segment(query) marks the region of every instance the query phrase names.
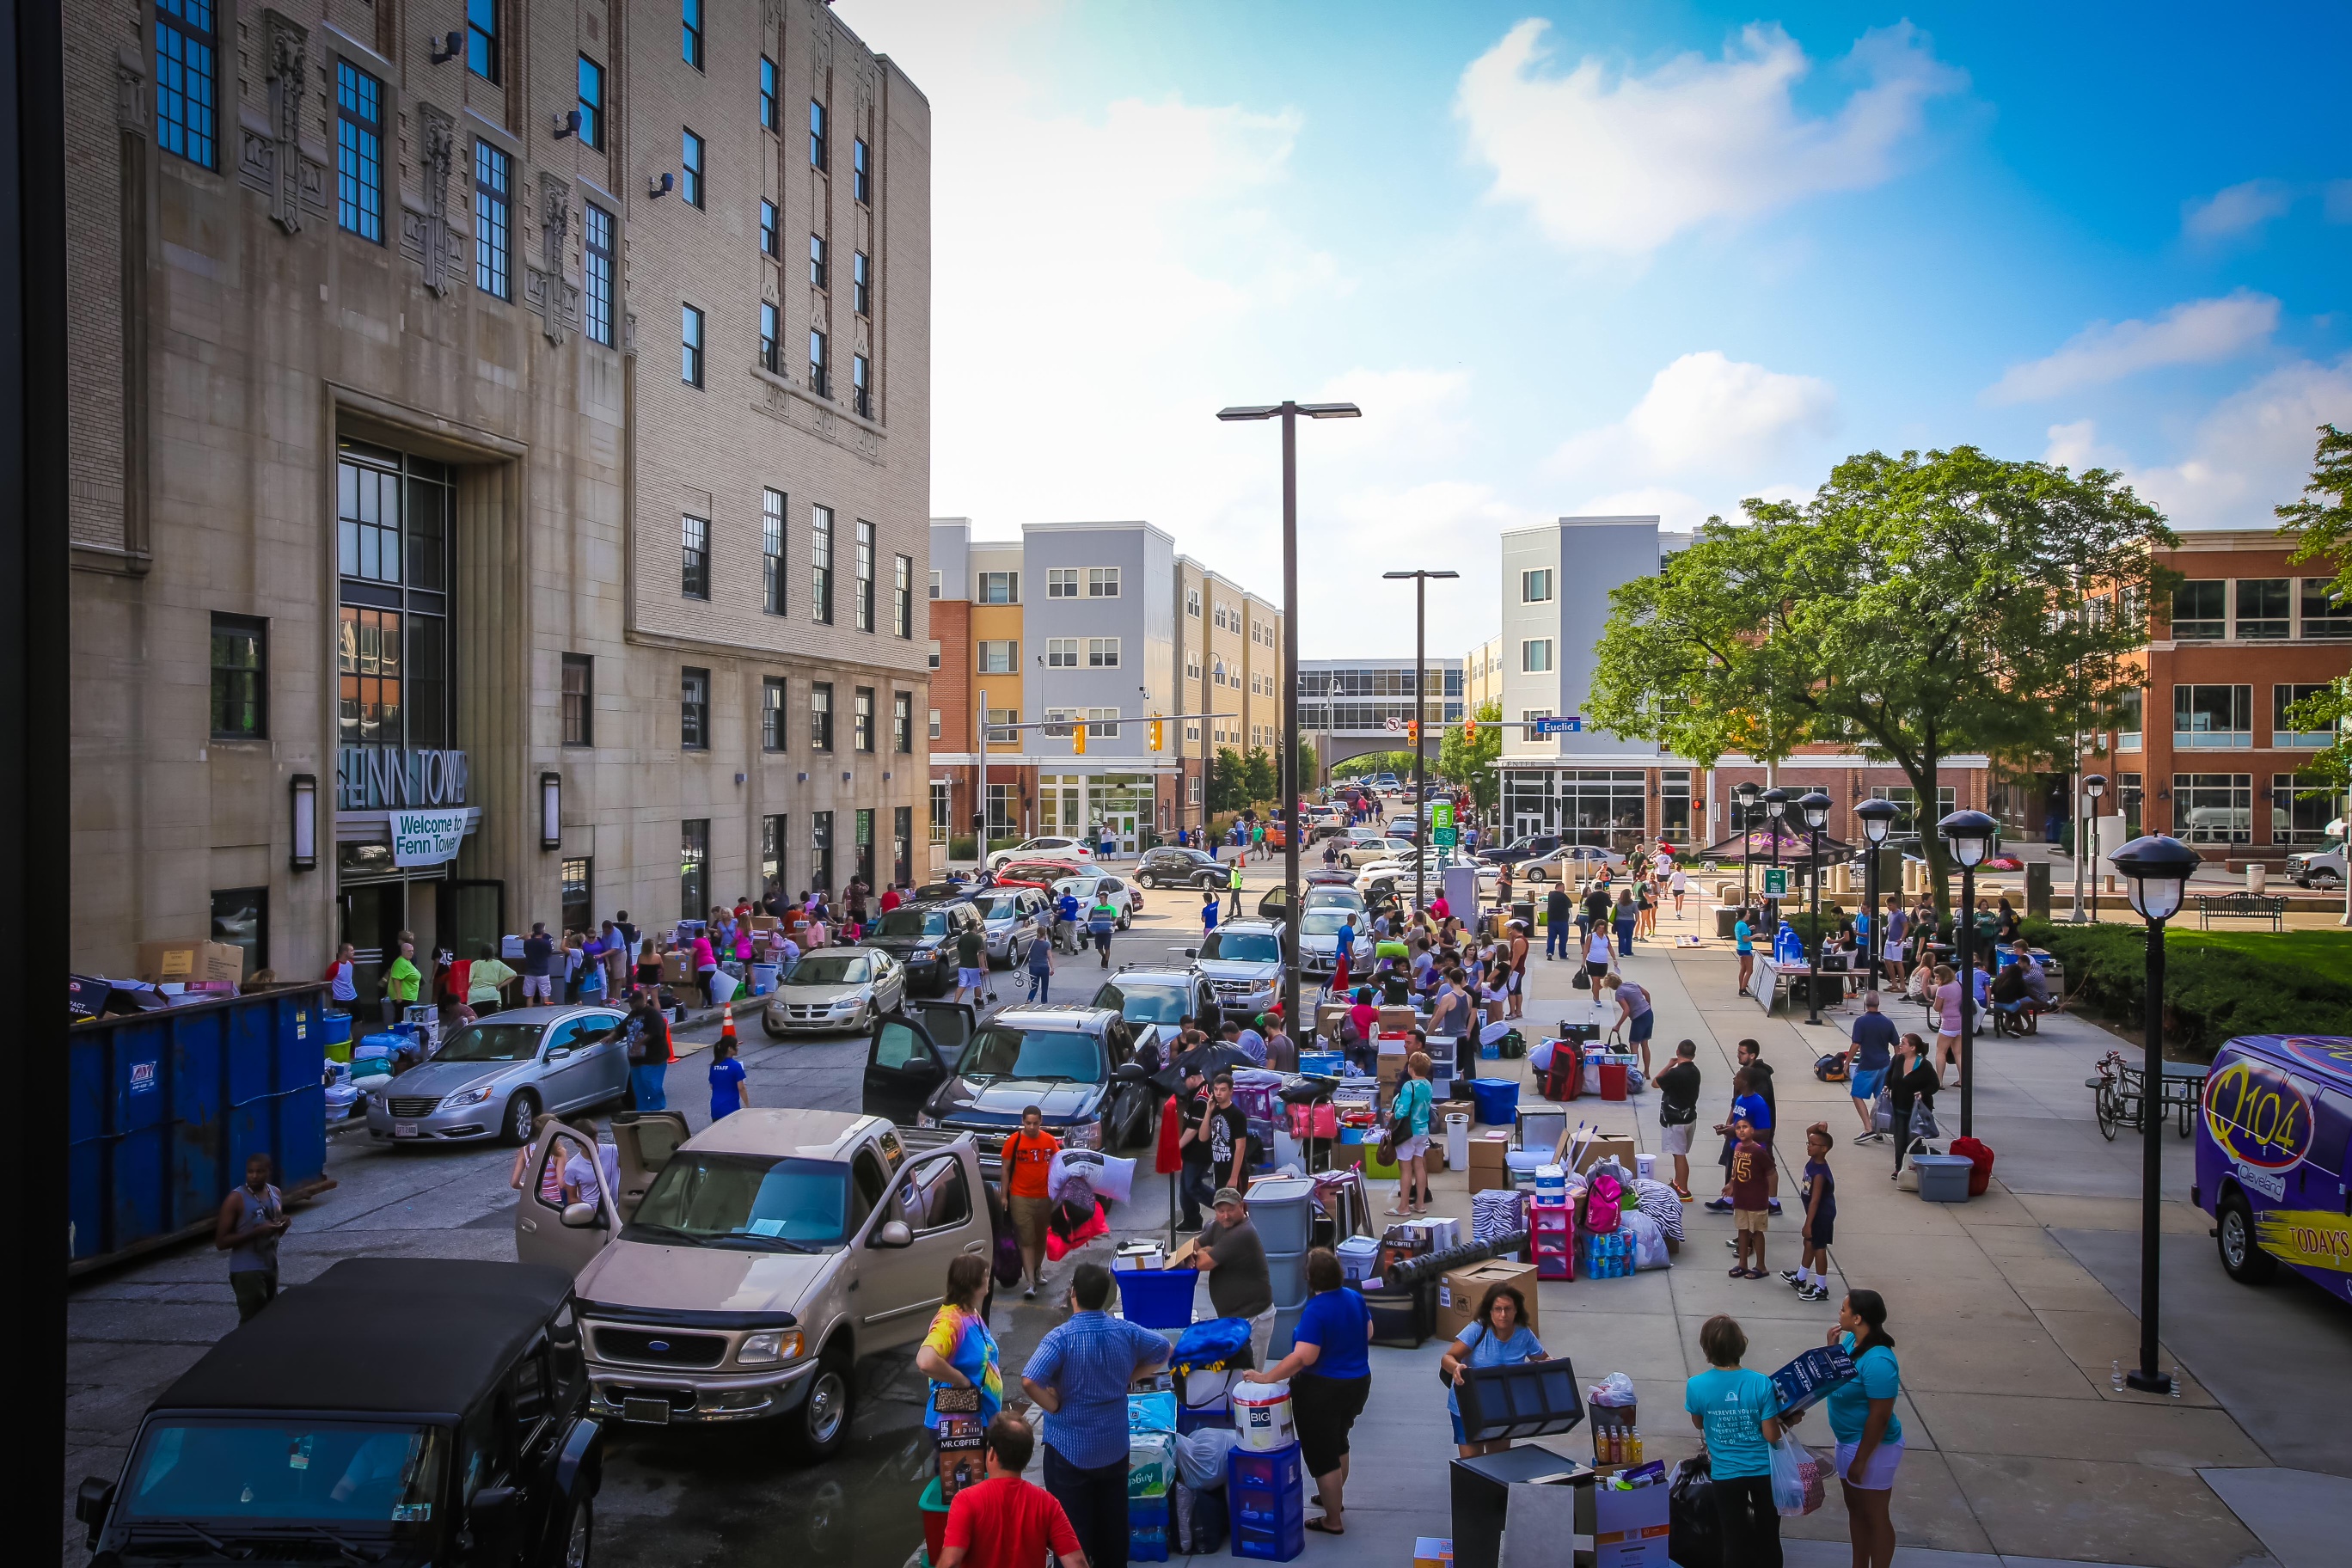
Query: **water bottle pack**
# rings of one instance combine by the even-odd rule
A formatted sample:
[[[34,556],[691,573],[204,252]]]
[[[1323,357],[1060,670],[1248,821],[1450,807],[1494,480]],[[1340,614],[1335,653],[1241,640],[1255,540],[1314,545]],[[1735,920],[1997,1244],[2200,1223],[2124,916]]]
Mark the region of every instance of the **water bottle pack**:
[[[1587,1279],[1601,1279],[1628,1277],[1635,1271],[1634,1238],[1629,1230],[1622,1228],[1614,1231],[1596,1234],[1588,1232],[1581,1237],[1583,1264]]]

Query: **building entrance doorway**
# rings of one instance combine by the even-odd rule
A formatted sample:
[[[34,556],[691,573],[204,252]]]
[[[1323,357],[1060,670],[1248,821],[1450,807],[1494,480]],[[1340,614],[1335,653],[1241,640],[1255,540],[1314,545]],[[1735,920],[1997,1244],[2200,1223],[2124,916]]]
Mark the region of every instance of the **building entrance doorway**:
[[[383,972],[397,950],[398,933],[406,927],[407,885],[404,879],[345,887],[340,894],[340,940],[354,946],[354,978],[362,1016],[372,1022],[383,994]]]
[[[482,879],[454,879],[441,883],[438,926],[442,934],[441,948],[458,958],[469,960],[479,957],[485,945],[496,955],[505,931],[503,881]]]

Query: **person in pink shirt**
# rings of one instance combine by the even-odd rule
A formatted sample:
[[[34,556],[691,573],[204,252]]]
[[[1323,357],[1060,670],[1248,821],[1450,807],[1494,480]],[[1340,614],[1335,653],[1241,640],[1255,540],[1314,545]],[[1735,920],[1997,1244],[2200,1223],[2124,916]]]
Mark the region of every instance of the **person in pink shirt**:
[[[714,1005],[711,996],[711,980],[718,971],[718,963],[708,927],[695,936],[691,948],[693,968],[704,990],[706,1005]]]

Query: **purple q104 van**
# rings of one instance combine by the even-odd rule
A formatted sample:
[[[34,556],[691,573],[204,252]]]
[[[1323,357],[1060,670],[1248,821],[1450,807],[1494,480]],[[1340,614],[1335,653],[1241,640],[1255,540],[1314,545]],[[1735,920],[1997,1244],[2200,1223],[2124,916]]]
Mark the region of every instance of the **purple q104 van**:
[[[2352,1134],[2352,1037],[2253,1036],[2233,1038],[2218,1052],[2207,1079],[2196,1140],[2196,1174],[2191,1201],[2213,1216],[2221,1265],[2234,1280],[2263,1283],[2282,1265],[2295,1268],[2338,1300],[2352,1300],[2352,1172],[2347,1165],[2347,1134]]]

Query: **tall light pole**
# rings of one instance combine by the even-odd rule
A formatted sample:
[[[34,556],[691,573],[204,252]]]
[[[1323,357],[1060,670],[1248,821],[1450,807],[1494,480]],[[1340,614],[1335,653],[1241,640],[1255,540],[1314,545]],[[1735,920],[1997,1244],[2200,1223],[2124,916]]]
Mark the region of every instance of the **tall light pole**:
[[[1822,942],[1820,921],[1820,862],[1821,833],[1833,802],[1825,793],[1814,789],[1797,800],[1809,833],[1809,870],[1811,941],[1809,946],[1808,994],[1809,1006],[1808,1026],[1820,1026],[1822,1022],[1819,1007],[1819,963]]]
[[[1282,423],[1284,605],[1281,659],[1284,709],[1282,757],[1276,773],[1285,798],[1285,885],[1283,1024],[1295,1038],[1305,1038],[1300,1013],[1299,926],[1300,890],[1297,756],[1299,740],[1297,657],[1298,625],[1296,421],[1301,415],[1312,419],[1360,417],[1360,409],[1353,404],[1301,404],[1288,400],[1271,405],[1228,406],[1216,416],[1223,421],[1258,421],[1279,417]]]
[[[1901,808],[1890,800],[1875,798],[1860,803],[1855,808],[1866,843],[1865,882],[1871,948],[1869,955],[1870,989],[1877,989],[1884,965],[1883,955],[1886,943],[1880,911],[1879,867],[1881,849]]]
[[[1936,825],[1962,870],[1962,897],[1956,929],[1959,1007],[1961,1136],[1972,1136],[1973,1045],[1975,1013],[1973,979],[1974,871],[1986,857],[1999,826],[1994,818],[1981,812],[1963,810],[1948,815]]]
[[[1418,569],[1383,573],[1384,579],[1416,581],[1416,675],[1413,698],[1415,720],[1412,731],[1414,741],[1415,846],[1414,914],[1417,919],[1424,903],[1423,891],[1427,858],[1428,814],[1426,808],[1424,732],[1427,724],[1425,649],[1425,589],[1428,579],[1457,579],[1460,574],[1450,570]],[[1439,707],[1441,725],[1444,708],[1442,699]]]
[[[1765,790],[1762,796],[1766,807],[1770,837],[1771,868],[1776,870],[1780,868],[1780,841],[1781,825],[1789,802],[1792,798],[1785,789],[1777,786]],[[1779,905],[1776,898],[1773,906],[1776,921],[1779,913]]]
[[[2140,1348],[2139,1366],[2125,1375],[2128,1386],[2147,1392],[2171,1393],[2172,1378],[2158,1369],[2159,1290],[2161,1158],[2163,1060],[2162,1048],[2165,922],[2183,906],[2186,883],[2201,860],[2194,849],[2168,836],[2150,835],[2134,840],[2112,856],[2112,863],[2129,880],[2131,903],[2146,922],[2146,1005],[2141,1114],[2143,1142]]]
[[[2109,781],[2104,774],[2093,773],[2083,779],[2083,791],[2089,803],[2084,813],[2091,831],[2081,858],[2086,867],[2096,852],[2097,836],[2095,829],[2099,804],[2106,792]],[[2095,870],[2089,873],[2089,922],[2097,922],[2097,879]]]
[[[1761,787],[1750,780],[1736,785],[1732,792],[1738,804],[1738,815],[1743,844],[1743,912],[1752,906],[1752,827],[1755,805],[1762,792]]]

